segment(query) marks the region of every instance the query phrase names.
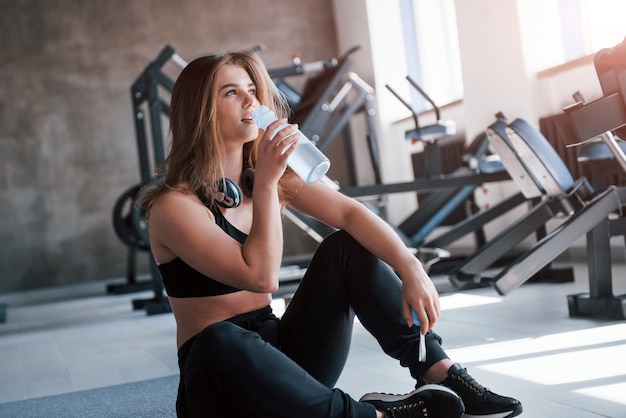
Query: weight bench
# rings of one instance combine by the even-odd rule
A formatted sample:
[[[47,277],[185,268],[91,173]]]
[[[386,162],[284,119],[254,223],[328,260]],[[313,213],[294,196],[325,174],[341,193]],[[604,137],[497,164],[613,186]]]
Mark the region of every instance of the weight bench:
[[[501,157],[502,162],[525,198],[521,201],[529,202],[530,209],[516,222],[507,227],[465,260],[449,275],[449,279],[454,286],[460,289],[465,289],[492,282],[494,278],[484,273],[503,257],[519,246],[522,241],[534,233],[540,239],[546,235],[545,226],[547,222],[560,216],[569,216],[591,192],[585,178],[575,182],[563,164],[551,164],[549,172],[534,158],[521,152],[517,142],[524,143],[510,126],[516,126],[527,134],[534,133],[541,135],[538,131],[534,131],[527,123],[519,119],[509,126],[507,120],[500,116],[497,121],[487,128],[487,135],[493,148]],[[563,163],[549,143],[533,136],[533,145],[544,159]],[[547,262],[542,268],[547,266]]]
[[[626,318],[625,296],[613,296],[610,275],[610,250],[609,239],[611,235],[624,235],[625,218],[621,217],[621,209],[626,203],[626,188],[611,186],[601,191],[593,190],[585,178],[574,181],[568,169],[544,136],[527,122],[519,118],[501,130],[502,125],[490,127],[490,138],[495,145],[511,147],[511,153],[518,158],[516,169],[511,168],[511,159],[502,159],[507,169],[516,170],[532,180],[543,194],[541,201],[519,220],[490,241],[489,246],[475,256],[457,272],[457,276],[464,275],[479,276],[493,258],[493,253],[508,250],[515,243],[520,242],[533,227],[560,216],[566,219],[497,274],[493,280],[493,285],[500,295],[506,295],[531,278],[563,252],[579,237],[586,234],[590,277],[590,294],[568,295],[569,316],[597,315],[618,318]],[[513,174],[514,179],[521,179]]]

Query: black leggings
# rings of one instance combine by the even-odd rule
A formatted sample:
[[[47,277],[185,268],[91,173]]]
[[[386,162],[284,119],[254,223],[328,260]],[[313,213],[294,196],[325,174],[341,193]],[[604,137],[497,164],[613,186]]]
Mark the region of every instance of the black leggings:
[[[441,338],[432,331],[426,334],[427,362],[418,362],[419,327],[407,327],[402,314],[400,280],[389,266],[377,259],[345,232],[339,231],[326,238],[320,245],[297,291],[280,320],[273,315],[269,307],[210,325],[182,346],[179,351],[180,383],[177,404],[178,417],[315,417],[376,417],[372,405],[357,402],[341,390],[333,388],[341,373],[348,355],[355,313],[363,325],[377,340],[385,353],[399,360],[402,366],[408,367],[413,377],[418,378],[435,363],[447,357],[441,346]]]

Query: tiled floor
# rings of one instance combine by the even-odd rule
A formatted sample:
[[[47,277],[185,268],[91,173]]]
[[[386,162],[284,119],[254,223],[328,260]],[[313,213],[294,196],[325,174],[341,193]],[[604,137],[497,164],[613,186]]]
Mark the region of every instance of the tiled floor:
[[[594,319],[573,319],[568,316],[566,295],[587,291],[586,266],[576,265],[576,282],[560,284],[533,283],[524,285],[505,297],[500,297],[490,288],[448,293],[447,283],[435,278],[442,292],[444,314],[437,328],[451,357],[466,366],[478,381],[499,392],[517,397],[524,403],[525,416],[534,418],[549,417],[585,418],[600,417],[626,417],[626,321]],[[106,295],[104,282],[86,285],[0,296],[0,302],[8,302],[7,321],[0,326],[0,403],[178,374],[174,342],[175,324],[171,314],[147,316],[143,311],[133,311],[131,300],[151,297],[150,292],[119,296]],[[344,373],[338,385],[356,398],[368,391],[407,392],[414,383],[405,369],[383,354],[372,337],[358,323],[354,332],[353,347]],[[614,280],[615,294],[626,293],[626,268],[617,265]],[[278,299],[274,306],[279,313],[285,304]]]

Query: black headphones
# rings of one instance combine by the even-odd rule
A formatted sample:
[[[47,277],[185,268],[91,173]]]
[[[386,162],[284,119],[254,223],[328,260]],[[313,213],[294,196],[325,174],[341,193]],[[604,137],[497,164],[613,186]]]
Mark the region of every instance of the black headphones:
[[[237,207],[242,203],[244,195],[248,197],[252,197],[252,193],[254,182],[254,169],[248,168],[243,171],[241,178],[242,189],[235,181],[226,177],[218,182],[218,190],[220,194],[220,198],[216,202],[221,206],[228,209]]]

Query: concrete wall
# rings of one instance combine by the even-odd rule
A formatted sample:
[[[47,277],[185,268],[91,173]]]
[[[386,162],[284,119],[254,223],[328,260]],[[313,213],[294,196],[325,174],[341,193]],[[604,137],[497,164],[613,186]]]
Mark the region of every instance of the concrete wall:
[[[337,43],[331,0],[304,0],[295,2],[287,0],[184,0],[173,2],[144,0],[99,2],[78,0],[14,0],[0,3],[0,292],[4,292],[78,282],[124,277],[126,248],[114,235],[111,220],[112,205],[125,189],[140,180],[129,90],[130,85],[166,44],[172,45],[180,56],[188,61],[205,53],[248,47],[261,43],[267,47],[262,56],[269,68],[289,65],[292,53],[300,53],[305,62],[338,56]],[[303,234],[295,234],[295,240],[301,239]]]

